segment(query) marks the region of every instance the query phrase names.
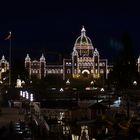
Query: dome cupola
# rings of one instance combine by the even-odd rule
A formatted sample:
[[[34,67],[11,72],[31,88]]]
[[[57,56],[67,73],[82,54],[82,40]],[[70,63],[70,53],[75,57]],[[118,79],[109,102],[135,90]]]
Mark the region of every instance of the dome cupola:
[[[76,40],[75,45],[92,45],[92,43],[89,37],[86,36],[86,31],[84,27],[84,25],[81,30],[81,34]]]
[[[28,53],[25,59],[25,61],[31,61],[30,56],[29,58],[29,54]]]
[[[43,53],[41,57],[40,56],[40,61],[45,61],[45,58]]]
[[[94,50],[94,48],[90,39],[86,34],[86,29],[85,31],[84,25],[81,30],[81,35],[76,39],[73,50],[76,50],[77,51],[79,56],[84,56],[88,57],[91,56],[91,55]]]

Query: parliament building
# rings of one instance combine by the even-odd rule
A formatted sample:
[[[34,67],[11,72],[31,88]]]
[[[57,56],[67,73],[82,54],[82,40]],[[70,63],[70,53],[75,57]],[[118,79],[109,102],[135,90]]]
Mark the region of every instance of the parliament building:
[[[112,68],[111,64],[109,67],[108,62],[108,60],[106,59],[101,59],[101,57],[98,50],[94,47],[90,38],[86,35],[86,31],[84,27],[82,27],[81,31],[81,35],[77,38],[74,44],[70,59],[64,58],[62,63],[58,65],[51,65],[47,64],[47,59],[42,53],[42,55],[39,60],[32,60],[28,53],[25,59],[25,67],[29,74],[29,78],[33,78],[31,77],[34,76],[40,79],[48,76],[49,75],[57,75],[62,76],[63,81],[64,80],[67,80],[73,78],[89,79],[90,78],[94,80],[102,78],[107,79],[108,77],[108,73]]]

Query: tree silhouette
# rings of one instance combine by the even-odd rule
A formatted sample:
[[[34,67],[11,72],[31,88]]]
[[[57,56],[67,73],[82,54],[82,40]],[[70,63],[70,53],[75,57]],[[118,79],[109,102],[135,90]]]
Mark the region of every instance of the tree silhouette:
[[[122,45],[122,50],[121,48],[120,53],[117,60],[116,64],[114,65],[114,69],[111,75],[111,80],[116,82],[118,87],[121,88],[129,88],[132,84],[135,79],[136,81],[136,79],[138,75],[136,65],[136,60],[135,58],[133,49],[131,39],[128,33],[126,32],[124,33],[123,33],[121,41]]]

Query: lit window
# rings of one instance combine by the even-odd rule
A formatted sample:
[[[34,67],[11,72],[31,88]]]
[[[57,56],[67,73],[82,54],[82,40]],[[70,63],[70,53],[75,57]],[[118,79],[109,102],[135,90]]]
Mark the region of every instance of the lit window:
[[[95,72],[96,73],[99,71],[96,69]]]
[[[103,74],[104,72],[104,70],[102,69],[100,69],[100,73]]]
[[[4,68],[2,68],[1,72],[5,72]]]
[[[100,65],[101,66],[103,66],[101,62]]]
[[[63,69],[62,68],[60,72],[63,73]]]

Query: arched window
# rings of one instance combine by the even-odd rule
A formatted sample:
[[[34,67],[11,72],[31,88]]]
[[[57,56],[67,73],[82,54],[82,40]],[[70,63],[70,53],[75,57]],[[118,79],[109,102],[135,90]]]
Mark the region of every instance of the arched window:
[[[67,69],[67,74],[70,74],[71,72],[71,70],[69,69]]]
[[[74,74],[78,73],[77,72],[76,68],[74,71]]]
[[[63,69],[61,69],[60,73],[63,73]]]
[[[100,73],[103,74],[104,72],[104,70],[102,69],[100,69]]]

